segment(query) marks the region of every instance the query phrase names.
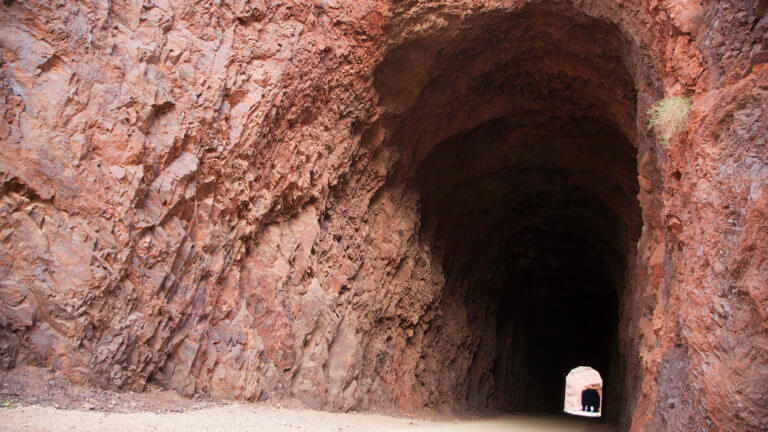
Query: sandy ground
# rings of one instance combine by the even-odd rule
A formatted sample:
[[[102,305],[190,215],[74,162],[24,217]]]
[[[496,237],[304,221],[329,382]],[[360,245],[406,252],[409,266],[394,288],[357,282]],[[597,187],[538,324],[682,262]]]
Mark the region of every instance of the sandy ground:
[[[563,418],[544,418],[521,416],[513,416],[492,420],[473,422],[437,422],[359,413],[347,414],[250,405],[219,406],[184,412],[159,414],[154,412],[110,413],[58,409],[38,406],[29,406],[0,409],[0,431],[64,432],[73,431],[198,431],[202,432],[229,431],[319,432],[355,431],[359,432],[390,431],[451,431],[455,432],[486,431],[528,432],[539,431],[566,432],[584,432],[596,430],[593,423]]]
[[[538,431],[565,432],[611,432],[598,421],[566,416],[548,417],[514,416],[482,421],[458,421],[451,417],[433,415],[428,419],[365,413],[334,413],[310,410],[295,401],[282,401],[270,403],[231,403],[214,399],[184,398],[173,392],[152,387],[141,393],[113,391],[74,385],[61,375],[47,369],[21,367],[6,371],[0,371],[0,431],[60,432],[83,431],[155,431],[159,432],[180,431],[336,432],[343,431],[373,432],[378,431],[447,431],[452,432],[487,431],[529,432]]]
[[[350,431],[382,431],[427,425],[427,423],[405,419],[363,414],[343,414],[252,405],[229,405],[187,411],[182,413],[157,413],[152,411],[128,413],[107,413],[92,411],[62,410],[48,407],[32,406],[0,409],[0,430],[5,431],[136,431],[204,431],[208,432],[223,431],[273,431],[277,432]]]

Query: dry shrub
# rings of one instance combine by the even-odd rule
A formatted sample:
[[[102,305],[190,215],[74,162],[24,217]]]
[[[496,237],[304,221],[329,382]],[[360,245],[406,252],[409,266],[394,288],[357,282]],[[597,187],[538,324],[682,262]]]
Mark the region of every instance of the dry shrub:
[[[653,129],[662,140],[662,144],[665,148],[669,148],[670,144],[670,140],[675,140],[682,132],[686,130],[691,107],[691,98],[678,96],[664,98],[646,111],[649,116],[649,129]]]

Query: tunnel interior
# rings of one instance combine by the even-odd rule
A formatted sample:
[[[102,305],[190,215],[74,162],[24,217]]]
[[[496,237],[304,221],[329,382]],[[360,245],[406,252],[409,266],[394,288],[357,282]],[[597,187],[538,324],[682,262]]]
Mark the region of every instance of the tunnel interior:
[[[464,305],[466,332],[472,336],[472,363],[464,375],[452,374],[450,379],[465,381],[468,390],[465,403],[469,408],[513,412],[561,412],[564,377],[574,366],[590,365],[606,375],[606,413],[622,394],[622,345],[618,335],[621,301],[632,278],[631,257],[642,228],[637,179],[636,120],[637,92],[632,73],[635,52],[620,28],[608,21],[587,16],[566,4],[536,4],[514,12],[487,13],[467,18],[460,25],[394,46],[375,76],[390,142],[399,151],[398,167],[390,181],[406,184],[419,195],[421,218],[420,240],[442,259],[445,284],[442,301],[446,305]],[[434,330],[434,339],[455,337],[446,330]]]
[[[596,412],[600,412],[600,396],[597,390],[593,389],[585,389],[581,395],[581,404],[584,411]]]

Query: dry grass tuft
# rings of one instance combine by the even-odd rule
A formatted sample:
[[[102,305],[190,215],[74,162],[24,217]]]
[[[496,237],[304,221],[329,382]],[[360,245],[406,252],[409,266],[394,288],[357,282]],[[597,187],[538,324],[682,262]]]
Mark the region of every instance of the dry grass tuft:
[[[669,148],[670,144],[670,140],[675,140],[686,129],[691,108],[691,98],[678,96],[675,96],[662,99],[646,111],[649,116],[649,129],[653,129],[662,140],[662,144],[665,148]]]

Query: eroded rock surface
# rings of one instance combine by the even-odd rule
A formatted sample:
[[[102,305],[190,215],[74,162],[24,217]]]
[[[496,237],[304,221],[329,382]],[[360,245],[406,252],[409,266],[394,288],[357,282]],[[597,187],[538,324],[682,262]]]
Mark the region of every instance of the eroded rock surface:
[[[235,399],[298,398],[311,407],[327,409],[446,409],[460,412],[561,410],[566,371],[583,363],[596,367],[606,380],[603,413],[624,430],[763,430],[768,428],[768,9],[766,1],[439,1],[331,0],[274,2],[263,0],[101,2],[16,0],[0,4],[0,366],[51,365],[75,382],[140,391],[151,381],[189,396],[200,393]],[[665,150],[647,128],[646,108],[668,94],[694,98],[688,130],[674,146]]]

